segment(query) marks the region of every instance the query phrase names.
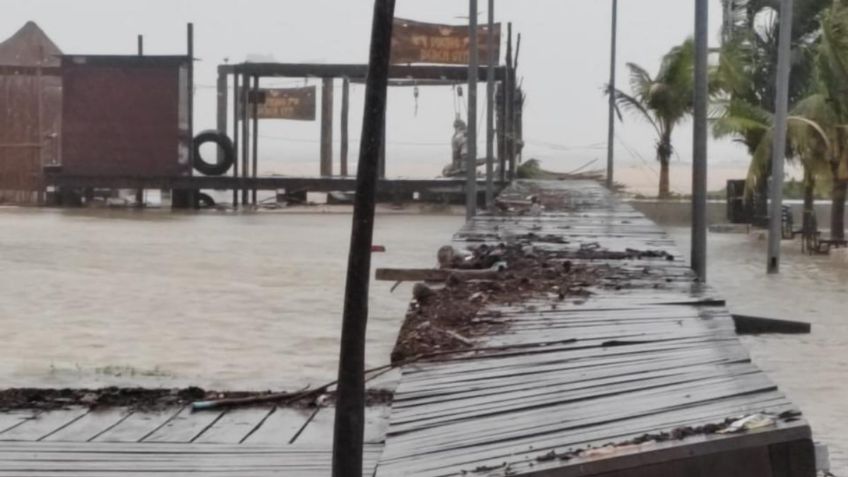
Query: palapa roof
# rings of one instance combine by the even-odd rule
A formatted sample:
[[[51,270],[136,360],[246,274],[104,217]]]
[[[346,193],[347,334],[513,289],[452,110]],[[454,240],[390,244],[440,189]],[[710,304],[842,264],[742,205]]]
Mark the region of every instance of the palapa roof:
[[[29,21],[13,35],[0,44],[0,65],[11,66],[60,66],[59,55],[63,54],[59,48],[36,23]]]

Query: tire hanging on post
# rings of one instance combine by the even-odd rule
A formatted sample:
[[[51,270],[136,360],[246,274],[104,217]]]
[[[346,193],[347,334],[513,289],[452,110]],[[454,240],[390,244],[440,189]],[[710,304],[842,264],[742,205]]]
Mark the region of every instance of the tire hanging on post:
[[[233,165],[235,158],[235,150],[232,140],[224,133],[214,130],[206,130],[198,134],[192,141],[193,163],[194,169],[203,174],[209,176],[220,176],[227,172]],[[210,142],[215,144],[221,149],[222,153],[221,157],[222,161],[213,163],[207,162],[201,156],[200,149],[202,145]]]

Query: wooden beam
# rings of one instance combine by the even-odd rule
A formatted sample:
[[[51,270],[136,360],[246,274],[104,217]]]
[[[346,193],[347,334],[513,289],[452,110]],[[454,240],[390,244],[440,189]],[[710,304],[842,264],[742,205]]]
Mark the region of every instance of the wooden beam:
[[[732,315],[736,328],[737,334],[749,335],[756,334],[807,334],[811,333],[811,324],[803,322],[773,319],[734,314]]]
[[[357,64],[292,64],[270,63],[243,63],[232,65],[219,66],[229,72],[245,73],[262,77],[287,77],[302,78],[306,77],[327,78],[340,78],[347,77],[354,81],[362,81],[366,79],[367,65]],[[394,65],[389,68],[390,79],[413,80],[443,80],[459,82],[466,82],[468,78],[468,68],[464,66],[418,65]],[[506,78],[506,67],[500,66],[495,69],[496,81],[500,81]],[[479,80],[484,83],[487,79],[487,66],[480,66],[478,72]]]
[[[476,270],[454,269],[396,269],[382,268],[376,270],[375,278],[379,281],[401,282],[410,281],[444,282],[452,275],[467,279],[475,279],[482,280],[493,279],[497,277],[499,272],[495,270]]]
[[[333,156],[332,152],[333,140],[333,100],[334,102],[333,90],[334,80],[331,78],[324,78],[322,84],[322,102],[321,127],[320,175],[323,177],[330,177],[333,173]]]

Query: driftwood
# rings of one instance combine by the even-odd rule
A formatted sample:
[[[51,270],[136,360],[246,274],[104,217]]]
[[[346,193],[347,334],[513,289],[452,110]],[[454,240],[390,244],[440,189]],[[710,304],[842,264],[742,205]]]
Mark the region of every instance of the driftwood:
[[[483,280],[497,278],[499,271],[487,269],[481,270],[451,269],[391,269],[383,268],[376,270],[376,280],[396,282],[413,281],[438,282],[446,282],[451,275],[466,279],[478,279]]]
[[[811,324],[802,322],[763,318],[744,315],[733,314],[737,334],[747,335],[762,334],[809,334],[811,331]]]

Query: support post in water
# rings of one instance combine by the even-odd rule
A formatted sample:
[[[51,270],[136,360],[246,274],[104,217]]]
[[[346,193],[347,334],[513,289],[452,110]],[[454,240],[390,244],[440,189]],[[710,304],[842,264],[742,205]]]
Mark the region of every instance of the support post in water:
[[[348,77],[343,78],[341,115],[340,136],[340,174],[343,178],[348,176],[349,136],[349,111],[350,81]]]
[[[494,34],[494,14],[495,0],[489,0],[488,5],[488,33],[487,42],[488,54],[487,77],[487,114],[486,137],[486,209],[490,211],[494,210],[494,142],[495,76],[495,67],[498,60],[495,55]]]
[[[706,246],[707,236],[706,203],[707,181],[707,137],[708,79],[708,40],[709,0],[696,0],[695,36],[694,101],[693,124],[693,167],[692,190],[692,239],[691,262],[692,268],[701,282],[705,282],[707,277],[706,268]]]
[[[477,151],[477,86],[479,79],[478,36],[477,32],[478,24],[477,20],[478,10],[477,0],[469,0],[469,58],[468,81],[468,121],[466,171],[466,220],[470,220],[476,215],[477,201],[477,192],[476,188],[477,182],[476,173]]]
[[[396,0],[375,0],[362,132],[357,177],[357,181],[346,283],[341,339],[333,447],[333,477],[362,477],[363,468],[365,382],[364,375],[366,334],[374,219],[379,158],[385,121],[392,29]]]
[[[253,94],[254,98],[252,106],[252,126],[251,130],[252,134],[252,159],[251,176],[254,180],[251,192],[251,203],[254,207],[258,205],[257,197],[258,193],[256,182],[258,175],[258,163],[259,121],[259,116],[258,111],[259,103],[258,99],[259,95],[259,84],[260,80],[258,75],[253,75]]]
[[[607,172],[606,185],[609,190],[613,190],[614,180],[614,145],[615,123],[615,99],[616,77],[617,49],[617,26],[618,0],[612,0],[611,53],[609,91],[609,105],[607,155]]]
[[[332,176],[333,166],[333,156],[332,152],[333,144],[333,124],[334,102],[334,78],[323,78],[322,83],[321,130],[320,163],[320,173],[321,177],[328,177]]]
[[[779,273],[781,255],[783,186],[784,164],[786,147],[789,82],[790,78],[791,42],[793,14],[793,0],[782,0],[779,16],[779,41],[775,109],[775,122],[772,149],[772,162],[769,225],[768,256],[767,272],[771,274]]]

